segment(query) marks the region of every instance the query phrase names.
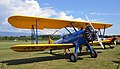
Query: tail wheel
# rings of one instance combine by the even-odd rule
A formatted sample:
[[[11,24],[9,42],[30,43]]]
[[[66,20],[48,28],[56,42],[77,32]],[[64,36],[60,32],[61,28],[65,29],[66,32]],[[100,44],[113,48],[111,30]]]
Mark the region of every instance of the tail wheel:
[[[98,55],[96,51],[94,49],[93,52],[90,54],[92,58],[96,58]]]
[[[77,62],[78,57],[77,54],[73,53],[71,54],[70,55],[70,61],[73,62]]]

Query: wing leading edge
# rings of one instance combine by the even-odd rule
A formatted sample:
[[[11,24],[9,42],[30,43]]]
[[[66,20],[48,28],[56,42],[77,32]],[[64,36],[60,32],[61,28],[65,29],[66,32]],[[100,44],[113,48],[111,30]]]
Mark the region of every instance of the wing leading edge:
[[[8,22],[13,26],[17,28],[30,29],[32,28],[32,24],[35,28],[36,23],[36,19],[38,23],[38,29],[48,28],[59,29],[65,27],[71,27],[70,23],[74,23],[74,26],[79,28],[84,27],[82,28],[86,28],[86,24],[90,25],[88,24],[90,23],[86,21],[82,21],[70,20],[64,20],[52,18],[44,18],[40,17],[28,16],[21,16],[15,15],[17,16],[12,16],[8,18]],[[97,22],[92,22],[92,24],[94,27],[96,29],[101,28],[99,29],[104,29],[104,27],[108,28],[112,26],[112,24],[108,24]]]
[[[15,45],[9,48],[11,49],[18,52],[27,52],[40,51],[44,51],[46,49],[59,49],[66,48],[73,47],[73,44],[23,44],[19,45]]]

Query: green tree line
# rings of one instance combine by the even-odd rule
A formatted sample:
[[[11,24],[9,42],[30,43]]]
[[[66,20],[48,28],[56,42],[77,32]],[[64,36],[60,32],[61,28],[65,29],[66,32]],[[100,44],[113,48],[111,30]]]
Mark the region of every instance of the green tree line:
[[[31,40],[32,37],[30,36],[1,36],[0,38],[1,42],[3,40]],[[57,35],[55,36],[45,35],[41,35],[37,37],[39,38],[37,39],[42,40],[48,40],[49,36],[54,40],[56,40],[60,38],[61,37]],[[34,38],[35,40],[35,35]]]

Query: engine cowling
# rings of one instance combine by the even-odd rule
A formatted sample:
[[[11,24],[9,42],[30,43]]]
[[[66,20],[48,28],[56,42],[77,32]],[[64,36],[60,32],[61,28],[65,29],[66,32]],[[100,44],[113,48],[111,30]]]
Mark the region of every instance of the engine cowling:
[[[88,42],[94,42],[92,41],[96,40],[96,32],[91,28],[93,27],[89,26],[85,28],[84,34],[87,41]]]

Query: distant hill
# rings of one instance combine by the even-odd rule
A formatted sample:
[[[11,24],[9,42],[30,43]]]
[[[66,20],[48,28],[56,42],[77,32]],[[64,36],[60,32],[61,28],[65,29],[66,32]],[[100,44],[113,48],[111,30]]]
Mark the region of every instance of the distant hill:
[[[26,33],[14,32],[1,32],[0,30],[0,36],[30,36],[32,34]]]

